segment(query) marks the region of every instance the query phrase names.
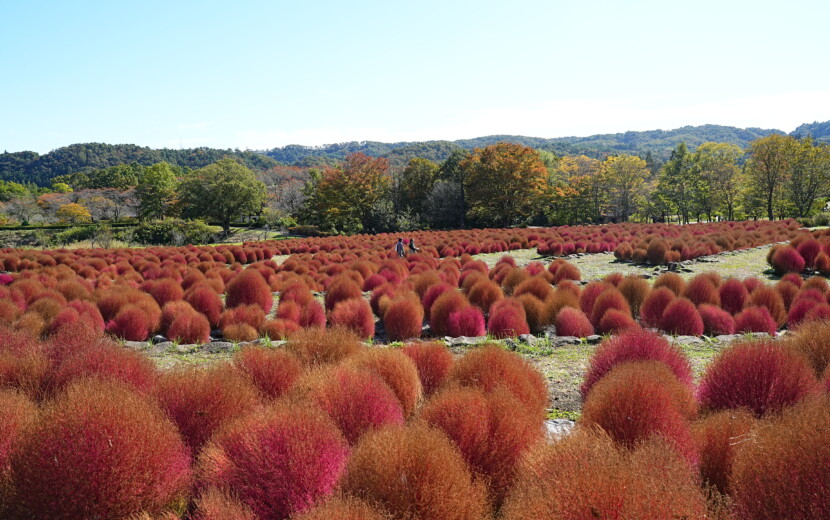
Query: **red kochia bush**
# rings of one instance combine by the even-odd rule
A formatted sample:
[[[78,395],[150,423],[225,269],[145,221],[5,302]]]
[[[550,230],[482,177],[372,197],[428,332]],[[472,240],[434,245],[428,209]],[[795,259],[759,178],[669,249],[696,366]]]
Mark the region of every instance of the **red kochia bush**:
[[[751,442],[750,431],[756,424],[756,419],[752,413],[743,409],[720,411],[696,422],[692,426],[693,436],[700,456],[699,465],[701,475],[705,482],[716,487],[718,491],[725,494],[731,491],[729,482],[733,462],[735,454],[744,442]]]
[[[262,308],[265,313],[269,312],[273,303],[273,296],[269,285],[259,272],[256,269],[250,268],[242,271],[235,276],[228,284],[226,288],[226,298],[225,303],[228,308],[231,308],[243,305],[255,304]]]
[[[114,380],[131,387],[139,393],[146,394],[151,392],[155,384],[157,374],[154,364],[143,354],[107,343],[93,345],[68,356],[60,365],[49,378],[47,384],[49,390],[54,394],[62,390],[76,380],[93,377],[108,380]]]
[[[155,280],[149,280],[143,283],[140,287],[141,290],[151,295],[156,301],[161,308],[169,302],[181,300],[184,296],[184,292],[180,284],[175,280],[167,278]]]
[[[725,310],[715,306],[707,304],[703,304],[698,309],[699,314],[703,322],[704,328],[704,332],[709,335],[725,335],[734,334],[736,329],[735,322],[731,315]]]
[[[804,271],[805,265],[804,259],[795,248],[788,246],[782,246],[777,248],[770,258],[769,263],[777,273],[782,274],[791,272],[800,273]]]
[[[210,488],[200,494],[200,496],[195,501],[195,510],[192,516],[192,520],[258,520],[251,509],[237,499],[222,491],[215,488]],[[130,518],[132,520],[157,520],[149,517]]]
[[[329,316],[329,321],[332,326],[338,326],[350,329],[363,339],[370,338],[374,335],[375,329],[374,316],[371,308],[368,302],[361,297],[339,301],[335,306]]]
[[[548,400],[547,386],[540,372],[523,358],[496,345],[486,344],[469,352],[453,366],[449,379],[463,386],[478,387],[489,393],[499,388],[503,388],[513,393],[530,413],[541,414],[545,412]]]
[[[407,339],[420,337],[422,329],[424,316],[424,310],[420,302],[416,299],[403,297],[392,301],[383,316],[383,321],[384,329],[390,341],[398,341]]]
[[[168,372],[158,379],[155,394],[162,407],[178,426],[186,442],[196,453],[216,430],[228,422],[253,409],[260,404],[260,396],[249,379],[229,365],[225,364],[210,368],[187,367]]]
[[[631,330],[603,342],[598,348],[591,359],[584,381],[580,389],[581,394],[584,400],[594,385],[617,364],[627,361],[653,360],[665,363],[683,384],[692,387],[692,373],[690,364],[682,352],[659,335],[643,330]]]
[[[0,432],[0,516],[7,517],[6,510],[9,500],[7,487],[10,483],[10,474],[9,459],[12,451],[16,448],[18,443],[22,438],[23,431],[37,418],[38,408],[31,399],[16,390],[10,389],[0,389]]]
[[[449,325],[449,317],[451,313],[459,311],[470,305],[465,296],[460,291],[452,290],[440,294],[433,303],[430,309],[429,320],[431,330],[434,335],[441,336],[446,336],[450,334]],[[427,295],[430,295],[428,290]]]
[[[488,280],[479,282],[472,286],[467,295],[471,304],[476,306],[484,312],[488,311],[494,303],[504,297],[501,287],[494,281]]]
[[[803,403],[783,412],[782,416],[763,421],[752,433],[753,439],[740,445],[734,458],[731,485],[739,517],[763,520],[785,519],[792,520],[809,520],[830,517],[830,439],[830,401],[825,397]]]
[[[250,346],[242,349],[234,355],[234,365],[245,374],[262,394],[270,398],[276,398],[280,397],[290,390],[302,373],[302,366],[299,360],[287,350],[267,348],[256,346]]]
[[[720,286],[719,291],[720,300],[722,309],[734,316],[740,312],[745,306],[749,299],[749,293],[745,285],[739,280],[732,278],[727,280]]]
[[[423,425],[389,428],[368,434],[363,438],[351,455],[342,484],[344,492],[382,507],[394,518],[406,518],[454,520],[481,520],[490,516],[485,487],[479,482],[473,479],[459,451],[442,432]]]
[[[210,324],[205,316],[195,311],[187,311],[177,316],[176,316],[168,329],[166,335],[168,339],[176,340],[186,344],[201,344],[210,341]]]
[[[703,375],[699,386],[698,395],[701,406],[710,410],[719,410],[746,407],[759,417],[771,412],[776,412],[799,401],[817,390],[817,380],[804,358],[795,353],[784,348],[772,341],[762,341],[733,343],[716,356]]]
[[[555,320],[555,326],[556,334],[560,336],[573,336],[583,338],[594,334],[594,330],[587,316],[579,309],[572,307],[564,307],[558,313]]]
[[[639,443],[654,436],[660,436],[669,441],[691,464],[695,464],[698,457],[690,429],[681,409],[690,407],[694,400],[690,390],[677,380],[671,381],[674,377],[667,366],[658,362],[630,362],[618,364],[595,385],[584,403],[580,423],[586,425],[598,425],[623,447],[632,448]],[[677,396],[685,390],[685,398]],[[662,369],[665,373],[655,376]]]
[[[521,302],[513,298],[506,298],[497,302],[490,311],[490,314],[487,326],[488,331],[496,338],[516,337],[517,336],[531,333],[527,322],[526,313]]]
[[[639,519],[662,520],[672,518],[707,519],[706,500],[688,464],[667,441],[657,438],[639,445],[633,450],[620,449],[604,434],[586,429],[577,432],[556,443],[541,445],[525,458],[514,485],[501,512],[502,520],[621,519]]]
[[[354,367],[338,366],[311,374],[298,384],[302,392],[307,391],[311,400],[325,412],[330,415],[350,444],[356,443],[362,435],[369,431],[390,425],[402,425],[404,421],[402,406],[396,395],[380,376],[371,371]]]
[[[449,335],[453,337],[468,336],[476,337],[485,335],[486,331],[484,315],[482,313],[481,309],[476,306],[470,305],[458,311],[451,312],[448,317],[447,322]]]
[[[607,311],[611,309],[615,309],[631,315],[630,308],[626,299],[619,290],[612,286],[607,286],[603,292],[599,294],[595,301],[590,313],[591,322],[597,330],[600,328],[600,322]]]
[[[694,304],[689,300],[683,297],[679,297],[675,299],[666,307],[660,320],[660,328],[665,331],[671,334],[680,335],[699,336],[703,334],[704,330],[704,324]]]
[[[106,331],[120,338],[130,341],[142,341],[148,338],[150,334],[153,330],[153,326],[145,310],[133,305],[127,305],[119,311],[117,315],[106,326]]]
[[[797,329],[795,334],[787,336],[783,344],[787,347],[803,356],[808,362],[817,377],[821,377],[830,364],[830,321],[814,321],[806,323]]]
[[[197,286],[186,294],[184,299],[197,311],[204,315],[208,320],[212,327],[217,327],[223,309],[223,305],[220,296],[210,288],[202,286]]]
[[[285,347],[302,361],[304,365],[313,366],[339,362],[344,359],[361,351],[365,348],[353,331],[338,327],[328,329],[322,329],[312,328],[299,331],[291,336]]]
[[[294,404],[279,403],[266,410],[248,414],[223,429],[203,451],[199,458],[199,480],[205,487],[213,487],[235,496],[261,519],[286,519],[309,508],[333,493],[346,464],[349,450],[347,443],[330,418],[318,410]]]
[[[350,299],[362,298],[362,292],[361,288],[356,282],[345,276],[341,276],[337,278],[328,286],[325,297],[325,309],[329,311],[333,310],[337,303]]]
[[[418,370],[413,360],[398,349],[384,348],[372,348],[363,351],[350,359],[351,363],[360,368],[366,369],[380,376],[392,390],[400,402],[404,413],[404,417],[409,417],[414,411],[422,396],[422,385],[419,378]]]
[[[405,346],[402,350],[415,364],[425,397],[430,396],[441,386],[447,377],[454,363],[453,355],[443,343],[432,342],[430,343],[413,343]]]
[[[141,511],[157,513],[183,499],[188,491],[190,483],[190,457],[174,426],[154,404],[125,387],[112,382],[84,380],[73,385],[47,407],[20,443],[11,460],[15,488],[13,507],[22,517],[36,519],[123,518]]]
[[[660,326],[661,319],[666,308],[676,297],[675,293],[666,287],[662,287],[653,289],[643,302],[640,309],[640,318],[645,325],[656,328]]]
[[[765,332],[773,336],[777,329],[776,323],[766,307],[751,306],[746,308],[735,317],[736,331],[741,333],[752,332]]]
[[[428,424],[442,430],[459,449],[474,473],[483,475],[486,479],[494,501],[499,505],[512,483],[517,463],[528,448],[543,439],[543,433],[541,417],[527,413],[513,395],[503,389],[487,395],[481,389],[461,388],[450,386],[431,399],[420,412],[420,416]]]
[[[388,520],[387,516],[365,502],[361,500],[351,497],[344,497],[340,498],[333,498],[298,515],[292,517],[292,520]]]
[[[599,331],[605,334],[617,334],[627,329],[640,328],[640,327],[628,312],[617,309],[609,309],[604,313],[599,325]]]

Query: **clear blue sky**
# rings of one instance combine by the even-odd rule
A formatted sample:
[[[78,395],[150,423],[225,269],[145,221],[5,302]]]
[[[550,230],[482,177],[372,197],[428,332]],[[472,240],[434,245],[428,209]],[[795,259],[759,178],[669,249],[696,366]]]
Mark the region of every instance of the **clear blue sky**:
[[[386,141],[469,138],[496,133],[550,137],[675,127],[707,123],[792,130],[802,122],[830,120],[830,69],[827,65],[829,1],[811,1],[521,1],[290,1],[59,1],[6,0],[0,4],[0,150],[42,152],[77,142],[132,143],[155,147],[200,146],[261,149],[295,143],[313,145],[352,140]]]

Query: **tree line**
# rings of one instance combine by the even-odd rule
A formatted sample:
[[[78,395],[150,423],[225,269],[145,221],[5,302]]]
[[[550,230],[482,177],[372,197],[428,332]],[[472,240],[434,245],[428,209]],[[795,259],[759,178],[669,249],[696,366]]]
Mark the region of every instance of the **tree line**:
[[[278,228],[302,223],[330,233],[380,232],[473,227],[494,227],[640,221],[679,222],[725,219],[809,217],[822,209],[830,192],[830,146],[805,138],[774,134],[753,140],[745,150],[732,143],[706,142],[690,150],[684,142],[677,145],[664,163],[647,153],[643,156],[620,154],[597,158],[584,155],[559,155],[519,144],[500,142],[469,151],[455,147],[442,162],[412,156],[405,165],[393,165],[388,158],[352,153],[334,164],[309,167],[277,165],[256,173],[236,158],[226,157],[194,171],[162,161],[149,166],[132,163],[56,177],[50,189],[0,180],[0,210],[8,221],[57,220],[72,223],[88,220],[150,219],[171,217],[202,218],[221,225],[227,231],[232,223],[246,217]]]

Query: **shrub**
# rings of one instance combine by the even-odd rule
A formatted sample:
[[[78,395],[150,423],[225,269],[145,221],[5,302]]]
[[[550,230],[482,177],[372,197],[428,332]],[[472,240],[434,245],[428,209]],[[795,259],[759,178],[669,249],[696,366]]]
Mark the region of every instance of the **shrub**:
[[[803,273],[805,266],[804,258],[800,255],[796,249],[790,246],[777,247],[768,262],[778,274],[792,273]]]
[[[418,368],[410,357],[400,350],[387,348],[374,348],[365,350],[351,359],[355,366],[369,370],[383,379],[395,394],[402,406],[404,417],[409,417],[414,411],[422,395],[422,385],[419,378]]]
[[[405,346],[401,351],[412,360],[416,367],[424,395],[428,397],[434,393],[444,382],[448,376],[454,363],[453,355],[443,343],[435,342],[428,343],[413,343]]]
[[[177,425],[186,443],[196,453],[218,428],[260,405],[260,395],[247,377],[225,363],[211,368],[187,367],[169,371],[160,377],[156,386],[155,395],[162,407]]]
[[[664,312],[667,307],[676,297],[675,293],[666,287],[660,287],[653,290],[646,298],[640,308],[640,318],[645,325],[656,328],[660,327],[660,323]]]
[[[351,330],[360,338],[364,339],[373,337],[375,330],[374,316],[371,308],[368,302],[361,297],[344,300],[338,302],[330,314],[329,319],[331,326],[336,327],[342,327]]]
[[[249,346],[241,349],[234,356],[233,361],[235,366],[248,377],[255,387],[264,395],[273,399],[281,397],[291,389],[302,373],[302,366],[299,360],[286,350],[261,347],[259,346]]]
[[[452,367],[449,379],[463,386],[480,388],[489,394],[500,387],[512,392],[530,413],[540,415],[547,409],[548,395],[547,386],[544,379],[537,369],[522,357],[493,344],[486,344],[469,352]]]
[[[409,518],[459,520],[480,520],[488,516],[489,510],[484,486],[473,479],[460,453],[441,431],[421,425],[406,427],[390,428],[367,434],[360,442],[350,457],[342,485],[344,491],[368,502],[379,505],[395,518]]]
[[[691,464],[695,464],[698,457],[686,418],[697,411],[691,390],[677,380],[666,365],[657,361],[638,361],[618,364],[595,385],[585,400],[580,421],[585,426],[595,425],[603,429],[616,442],[629,449],[654,436],[661,436],[670,442]]]
[[[617,364],[628,361],[644,361],[649,360],[660,361],[666,364],[680,381],[691,388],[692,384],[692,373],[690,364],[682,352],[659,335],[645,330],[632,330],[613,337],[601,343],[592,357],[582,385],[580,389],[583,400],[587,397],[594,385]]]
[[[504,297],[501,287],[495,281],[487,280],[474,284],[467,295],[471,304],[476,306],[484,312],[487,312],[493,304]]]
[[[256,269],[248,268],[239,273],[227,284],[225,293],[226,293],[225,305],[230,308],[246,305],[258,305],[266,314],[270,311],[273,304],[273,297],[270,287],[264,278]]]
[[[655,238],[650,241],[646,251],[648,263],[655,265],[660,265],[666,263],[666,254],[669,250],[668,245],[664,239],[660,238]]]
[[[814,263],[815,268],[821,275],[826,276],[830,275],[830,255],[824,252],[820,252],[816,257]]]
[[[625,298],[628,303],[633,315],[639,315],[641,305],[651,291],[651,288],[646,280],[640,276],[630,275],[624,278],[617,287],[620,292]]]
[[[756,420],[753,414],[746,410],[738,409],[736,410],[725,410],[696,421],[692,426],[692,432],[700,456],[699,465],[701,475],[705,483],[716,487],[720,493],[726,494],[731,492],[730,483],[730,475],[735,455],[743,443],[750,441],[750,430],[756,425]]]
[[[673,292],[678,296],[682,295],[685,290],[686,284],[682,277],[673,272],[664,272],[655,279],[654,286],[654,290],[663,287],[667,288]]]
[[[213,239],[213,231],[203,220],[185,220],[170,218],[166,218],[162,220],[152,220],[143,222],[133,230],[132,238],[135,242],[148,245],[168,245],[201,244],[210,243]]]
[[[618,309],[610,309],[605,312],[599,324],[598,330],[604,334],[617,334],[626,330],[640,328],[638,324],[634,320],[629,313]]]
[[[615,309],[631,316],[631,312],[627,301],[619,290],[611,286],[607,286],[605,290],[597,297],[591,311],[591,321],[595,328],[601,330],[600,323],[605,313],[611,309]]]
[[[68,388],[66,392],[49,404],[13,453],[11,461],[15,489],[13,506],[22,517],[36,519],[123,518],[141,511],[156,513],[181,501],[188,491],[190,482],[190,457],[174,426],[156,406],[124,386],[112,382],[82,380]]]
[[[135,391],[142,394],[149,394],[153,389],[156,381],[157,373],[154,364],[144,354],[105,343],[105,344],[90,346],[75,353],[66,358],[48,379],[46,384],[49,390],[53,395],[58,393],[75,381],[84,378],[96,378],[116,381],[130,387]]]
[[[795,334],[787,336],[783,345],[803,356],[808,362],[817,377],[821,377],[824,372],[830,364],[830,322],[826,321],[813,321],[806,323],[797,329]]]
[[[275,319],[273,320],[267,320],[262,326],[260,330],[262,334],[266,335],[270,340],[285,340],[290,335],[302,329],[300,325],[294,321],[282,319]]]
[[[344,276],[340,276],[333,280],[328,287],[325,296],[325,307],[326,311],[330,311],[334,309],[337,303],[350,299],[361,298],[363,296],[361,288],[354,280]]]
[[[462,293],[454,290],[441,293],[431,306],[429,317],[430,327],[433,334],[439,336],[446,336],[450,334],[449,325],[449,317],[451,313],[460,311],[470,305]]]
[[[524,309],[527,323],[531,332],[539,332],[545,327],[551,324],[552,320],[549,317],[547,308],[544,302],[531,293],[525,293],[516,297]]]
[[[732,473],[732,488],[738,514],[743,518],[766,520],[785,518],[793,520],[804,520],[830,517],[830,466],[827,462],[830,458],[830,404],[826,398],[811,400],[783,412],[782,417],[766,420],[753,431],[753,442],[743,443],[735,456]]]
[[[682,296],[687,298],[696,306],[703,304],[710,304],[716,306],[720,306],[720,296],[718,288],[706,274],[706,273],[695,276],[686,286]]]
[[[325,312],[322,304],[316,301],[314,301],[302,306],[299,325],[304,328],[314,328],[323,329],[326,324]]]
[[[205,316],[192,310],[183,312],[174,319],[167,331],[166,338],[186,344],[201,344],[210,341],[210,324]]]
[[[222,327],[221,331],[224,339],[234,342],[250,342],[256,340],[258,337],[257,329],[246,323],[230,323]]]
[[[369,370],[346,366],[337,366],[315,372],[308,375],[299,383],[297,393],[308,397],[332,418],[351,445],[355,444],[366,432],[389,425],[403,425],[404,421],[402,405],[393,391],[380,376]]]
[[[106,331],[120,338],[130,341],[142,341],[147,339],[153,330],[153,326],[145,311],[139,307],[134,305],[127,305],[121,309],[115,317],[106,326]]]
[[[338,327],[328,329],[319,329],[315,328],[302,330],[292,335],[284,347],[298,357],[305,366],[314,366],[338,362],[365,349],[359,338],[352,331]]]
[[[749,300],[749,293],[746,287],[740,280],[734,279],[728,279],[718,288],[721,307],[730,314],[734,316],[743,310]]]
[[[185,294],[185,301],[191,305],[194,309],[205,316],[212,327],[217,327],[223,308],[223,304],[219,295],[211,289],[205,286],[196,286]]]
[[[525,458],[514,485],[502,510],[501,519],[506,520],[536,519],[541,520],[611,518],[634,519],[707,518],[706,501],[686,461],[665,441],[658,438],[644,443],[632,450],[620,450],[605,434],[585,429],[577,432],[556,443],[541,445]]]
[[[552,286],[545,279],[538,276],[534,276],[519,284],[513,291],[513,296],[518,297],[524,294],[530,294],[542,301],[546,299],[552,294],[553,290]]]
[[[453,337],[467,336],[476,337],[485,335],[486,331],[484,315],[478,307],[470,305],[458,311],[451,312],[447,320],[448,334]]]
[[[779,326],[785,324],[787,319],[787,311],[780,293],[771,287],[765,286],[761,286],[754,290],[750,296],[750,304],[762,307],[766,307],[772,317]]]
[[[704,330],[704,323],[694,304],[689,300],[683,297],[676,298],[666,307],[660,320],[660,328],[665,331],[671,334],[680,335],[699,336],[703,334]]]
[[[193,520],[258,520],[249,507],[227,493],[214,488],[209,488],[200,494],[200,495],[195,501],[195,510],[192,517]],[[145,520],[153,520],[149,518]]]
[[[555,286],[566,280],[579,281],[581,280],[581,274],[579,269],[575,265],[565,262],[557,268],[552,281]]]
[[[584,286],[579,298],[579,304],[580,308],[586,315],[591,316],[596,300],[600,295],[609,286],[603,282],[594,281],[596,282],[591,282]]]
[[[736,326],[736,330],[741,333],[763,332],[774,335],[778,328],[775,321],[766,307],[760,307],[754,306],[746,308],[735,317]]]
[[[184,297],[184,292],[180,284],[175,280],[168,278],[154,280],[148,280],[141,285],[140,289],[154,298],[160,307],[164,307],[167,303],[182,300]]]
[[[594,330],[587,316],[581,310],[571,307],[563,307],[556,316],[555,324],[556,334],[560,336],[573,336],[583,338],[594,334]]]
[[[427,316],[431,315],[431,308],[435,301],[444,293],[450,291],[454,291],[454,288],[450,285],[446,283],[439,283],[429,287],[422,298],[422,303],[425,313]]]
[[[318,410],[294,404],[278,403],[263,411],[248,414],[223,429],[203,451],[199,458],[199,472],[201,484],[233,494],[259,518],[286,519],[290,516],[302,512],[333,493],[346,464],[349,449],[347,443],[330,418]]]
[[[702,376],[698,392],[698,396],[702,407],[715,411],[745,407],[749,409],[758,417],[779,411],[783,408],[794,404],[814,392],[817,388],[816,378],[806,361],[799,355],[778,345],[771,340],[751,342],[737,342],[732,344],[717,355]]]
[[[487,329],[490,334],[497,338],[515,337],[521,335],[531,333],[527,322],[526,315],[523,305],[517,300],[513,298],[506,298],[496,303],[490,311]]]
[[[819,253],[823,251],[820,243],[816,239],[810,238],[798,244],[796,249],[799,254],[804,260],[806,267],[812,268],[815,264],[815,260]]]
[[[3,412],[0,416],[0,515],[4,518],[8,516],[7,508],[11,492],[10,456],[12,452],[23,438],[23,433],[27,427],[37,419],[38,409],[34,402],[24,394],[12,389],[0,389],[0,408]]]
[[[473,472],[484,476],[496,505],[500,504],[512,484],[518,462],[527,449],[543,439],[542,421],[539,416],[523,412],[521,403],[509,392],[501,390],[486,395],[482,389],[451,387],[433,397],[420,412],[420,416],[426,423],[443,431],[458,448]]]
[[[420,337],[422,329],[424,317],[424,309],[418,299],[408,298],[404,297],[392,301],[383,316],[383,321],[384,329],[390,341],[398,341],[407,339]]]
[[[727,311],[709,304],[703,304],[697,309],[703,323],[704,332],[708,335],[712,336],[719,335],[727,335],[734,334],[736,330],[736,325],[734,320],[731,315]]]
[[[388,517],[372,506],[361,500],[351,497],[334,497],[292,518],[292,520],[386,520]]]

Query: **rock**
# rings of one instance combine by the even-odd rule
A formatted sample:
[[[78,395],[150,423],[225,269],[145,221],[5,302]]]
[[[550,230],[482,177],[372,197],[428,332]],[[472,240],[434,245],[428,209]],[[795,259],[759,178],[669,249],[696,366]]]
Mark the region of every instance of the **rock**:
[[[462,337],[451,338],[453,337],[445,337],[444,339],[449,346],[470,345],[475,345],[486,341],[486,336],[472,337],[460,336]]]
[[[599,335],[590,335],[585,338],[588,344],[598,344],[602,339],[603,338]]]
[[[143,350],[147,349],[150,345],[150,343],[143,341],[124,341],[123,345],[125,348],[129,348],[135,350]]]
[[[742,335],[736,334],[733,334],[729,335],[719,335],[714,338],[717,341],[722,343],[726,343],[734,341],[739,339],[743,336]]]
[[[549,340],[552,345],[559,347],[569,345],[575,345],[581,343],[581,339],[574,336],[554,336],[549,338]]]
[[[176,351],[182,354],[186,354],[193,353],[199,350],[200,346],[197,344],[180,344],[175,346]],[[172,345],[172,343],[169,344]]]
[[[234,345],[232,342],[222,341],[212,341],[214,342],[207,343],[203,346],[204,350],[211,354],[228,352],[232,352],[234,349]]]
[[[703,344],[704,340],[696,336],[677,336],[672,340],[676,343],[687,345],[692,345]]]
[[[571,433],[576,423],[573,421],[566,419],[552,419],[544,421],[547,432],[548,438],[552,440],[556,440]]]
[[[161,335],[156,335],[152,337],[151,342],[151,343],[155,344],[167,342],[169,341],[165,336]]]
[[[539,338],[533,335],[529,334],[522,334],[517,338],[521,341],[531,346],[535,346],[539,341]]]

